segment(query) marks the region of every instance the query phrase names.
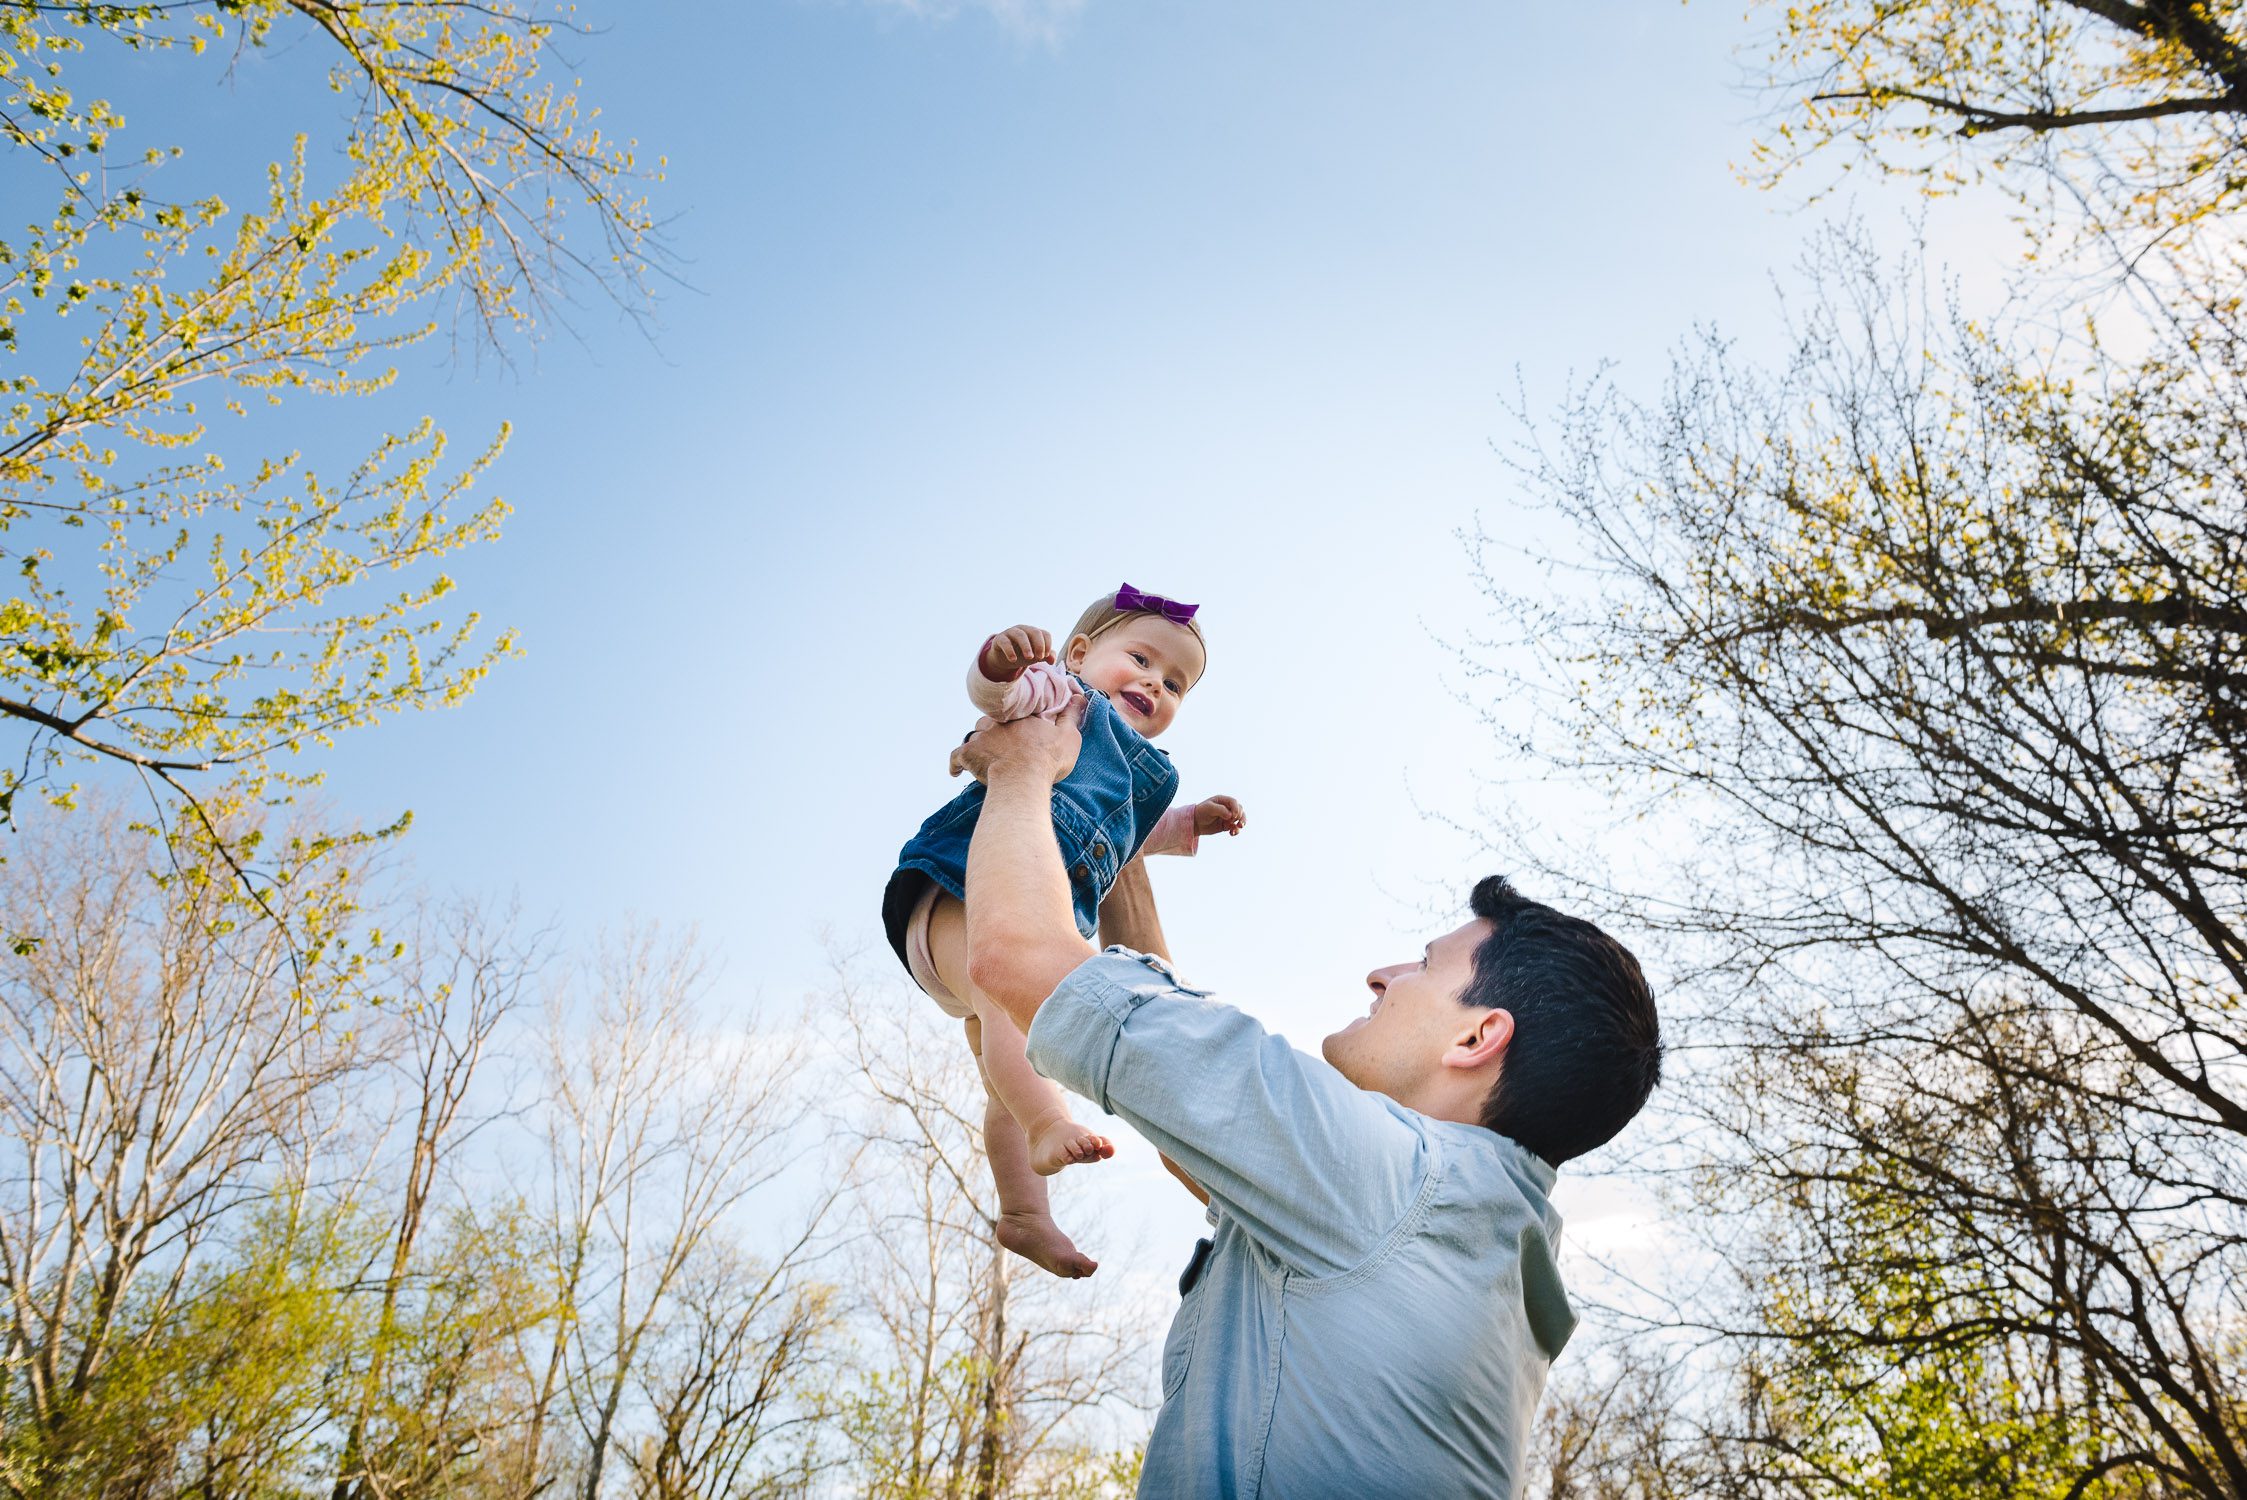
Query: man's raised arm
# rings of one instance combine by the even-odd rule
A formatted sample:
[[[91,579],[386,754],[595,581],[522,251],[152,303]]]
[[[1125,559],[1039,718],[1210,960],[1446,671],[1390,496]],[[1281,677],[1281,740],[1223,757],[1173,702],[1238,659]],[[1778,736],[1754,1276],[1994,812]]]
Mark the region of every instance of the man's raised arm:
[[[1082,697],[1055,722],[1035,717],[981,727],[953,756],[954,769],[968,769],[985,784],[986,796],[968,851],[966,885],[975,893],[967,915],[969,980],[1027,1032],[1044,1000],[1093,950],[1077,933],[1066,875],[1053,831],[1050,789],[1072,769],[1079,748]]]
[[[1136,856],[1123,867],[1098,913],[1101,944],[1118,944],[1171,961],[1145,865],[1145,855]]]
[[[1103,944],[1120,944],[1143,953],[1153,954],[1170,962],[1170,957],[1142,854],[1125,865],[1099,913],[1100,935]],[[1206,1204],[1209,1194],[1185,1169],[1165,1154],[1157,1152],[1162,1165],[1198,1200]]]

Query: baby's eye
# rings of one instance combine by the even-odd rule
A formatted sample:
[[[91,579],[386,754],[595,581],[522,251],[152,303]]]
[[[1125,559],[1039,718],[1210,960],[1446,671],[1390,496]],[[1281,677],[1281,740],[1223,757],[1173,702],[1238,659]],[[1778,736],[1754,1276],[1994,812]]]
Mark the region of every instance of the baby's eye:
[[[1182,689],[1176,681],[1169,679],[1165,679],[1163,687],[1175,696],[1182,695]]]
[[[1136,664],[1143,668],[1148,665],[1148,658],[1143,654],[1136,651],[1129,653]]]

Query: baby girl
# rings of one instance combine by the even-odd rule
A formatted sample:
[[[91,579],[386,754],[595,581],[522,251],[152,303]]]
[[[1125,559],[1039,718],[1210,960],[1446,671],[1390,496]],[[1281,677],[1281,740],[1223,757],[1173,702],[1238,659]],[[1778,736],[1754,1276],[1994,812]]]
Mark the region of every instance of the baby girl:
[[[1172,810],[1178,779],[1167,753],[1149,743],[1167,729],[1207,663],[1196,607],[1124,587],[1088,607],[1066,640],[1058,666],[1048,632],[1020,625],[987,639],[968,674],[968,695],[983,713],[997,721],[1062,711],[1077,691],[1086,694],[1081,748],[1073,771],[1053,788],[1052,811],[1080,933],[1095,936],[1099,907],[1124,865],[1141,852],[1192,854],[1202,834],[1240,832],[1246,823],[1238,801],[1224,796]],[[965,875],[968,846],[983,802],[984,787],[971,786],[926,821],[902,851],[882,903],[885,930],[913,979],[948,1015],[962,1019],[986,1087],[985,1142],[1002,1210],[996,1237],[1003,1246],[1061,1277],[1082,1277],[1097,1269],[1052,1220],[1044,1178],[1069,1165],[1111,1157],[1111,1141],[1073,1120],[1060,1089],[1030,1069],[1022,1031],[968,982]]]

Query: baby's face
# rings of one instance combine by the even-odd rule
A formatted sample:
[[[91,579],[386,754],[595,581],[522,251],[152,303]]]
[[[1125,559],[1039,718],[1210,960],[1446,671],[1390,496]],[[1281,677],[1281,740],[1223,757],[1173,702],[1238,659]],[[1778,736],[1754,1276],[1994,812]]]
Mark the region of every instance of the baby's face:
[[[1093,687],[1105,693],[1132,728],[1145,737],[1155,738],[1171,725],[1183,697],[1201,675],[1207,660],[1199,639],[1188,629],[1156,614],[1130,617],[1094,639],[1079,634],[1070,641],[1065,658],[1068,667]]]

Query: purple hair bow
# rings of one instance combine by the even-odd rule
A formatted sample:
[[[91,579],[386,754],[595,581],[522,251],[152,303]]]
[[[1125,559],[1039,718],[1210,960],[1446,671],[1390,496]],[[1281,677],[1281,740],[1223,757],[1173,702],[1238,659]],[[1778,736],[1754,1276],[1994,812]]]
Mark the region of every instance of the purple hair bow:
[[[1182,624],[1190,622],[1198,611],[1198,605],[1181,603],[1157,595],[1144,593],[1125,583],[1117,590],[1113,607],[1120,612],[1141,612],[1158,613],[1168,620]]]

